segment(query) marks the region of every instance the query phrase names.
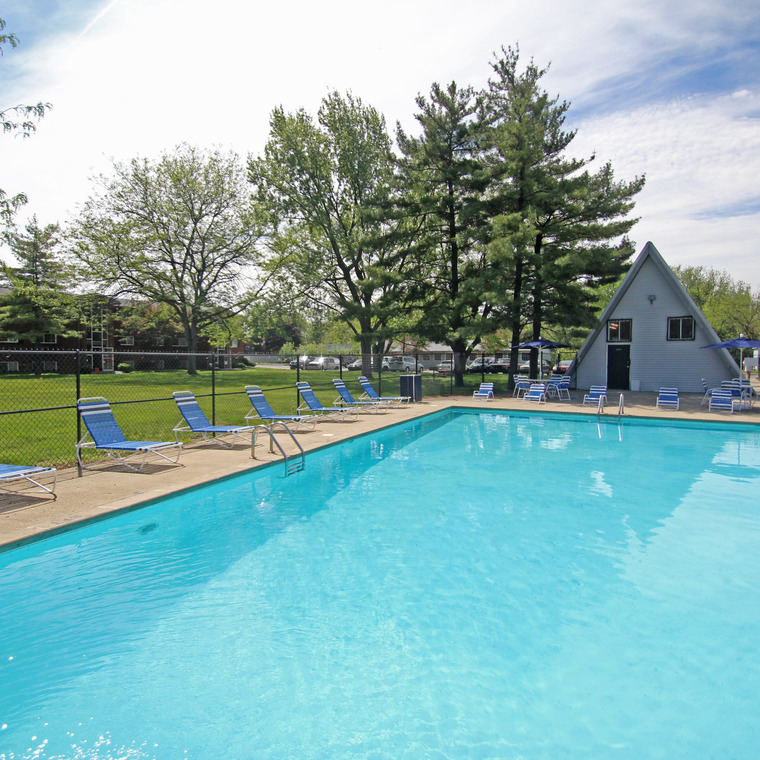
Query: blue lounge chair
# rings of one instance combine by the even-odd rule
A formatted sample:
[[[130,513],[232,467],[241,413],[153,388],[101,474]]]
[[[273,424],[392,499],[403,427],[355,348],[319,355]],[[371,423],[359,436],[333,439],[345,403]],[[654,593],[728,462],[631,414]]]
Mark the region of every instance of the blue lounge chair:
[[[5,489],[5,485],[12,482],[25,481],[40,489],[44,492],[51,495],[55,501],[56,497],[55,491],[57,474],[56,468],[52,467],[28,466],[18,465],[0,464],[0,489]],[[53,482],[51,487],[43,485],[38,479],[40,475],[46,475],[51,473],[53,477]]]
[[[486,401],[493,400],[494,396],[494,382],[485,382],[480,384],[479,388],[473,392],[473,399],[485,399]]]
[[[584,395],[583,403],[584,405],[588,404],[599,405],[601,400],[602,405],[607,401],[607,386],[591,386],[588,393]]]
[[[244,387],[253,408],[245,417],[246,421],[253,422],[257,419],[261,420],[263,424],[268,425],[275,423],[284,423],[296,430],[315,430],[317,419],[317,415],[285,414],[276,414],[265,397],[260,387],[255,385]]]
[[[570,378],[562,378],[556,385],[556,389],[558,400],[561,401],[565,400],[567,401],[571,401],[570,390]]]
[[[730,389],[713,389],[710,397],[709,406],[709,411],[728,411],[733,414],[735,403],[740,400],[735,397]]]
[[[527,401],[535,403],[539,403],[546,402],[546,385],[541,383],[532,383],[527,393],[523,394],[523,402]]]
[[[175,439],[179,441],[179,433],[188,432],[200,435],[203,440],[214,443],[224,448],[231,448],[233,444],[224,442],[220,437],[229,435],[240,438],[245,441],[250,441],[242,434],[247,433],[251,434],[252,426],[212,425],[198,403],[193,393],[189,391],[173,392],[173,397],[183,418],[174,428]]]
[[[673,408],[678,410],[680,405],[679,403],[678,388],[670,388],[664,387],[659,389],[656,405],[657,408]]]
[[[530,390],[531,382],[528,377],[522,376],[517,376],[515,379],[515,384],[513,393],[513,397],[519,398],[525,394]]]
[[[172,463],[177,463],[182,449],[182,444],[175,441],[133,441],[127,440],[115,419],[109,403],[102,397],[80,398],[76,404],[81,418],[85,425],[87,432],[76,446],[77,461],[82,468],[86,468],[81,456],[82,449],[92,449],[106,452],[105,455],[91,464],[110,458],[135,471],[141,471],[148,455],[152,453]],[[131,455],[144,454],[139,467],[135,467],[126,461]],[[163,453],[164,449],[177,448],[176,458],[172,458]],[[87,442],[88,435],[92,440]]]
[[[392,405],[396,406],[410,401],[410,397],[406,396],[399,396],[395,397],[385,396],[379,396],[369,381],[365,376],[359,376],[358,380],[362,387],[363,393],[359,400],[369,400],[390,402]]]
[[[303,401],[297,410],[308,409],[312,412],[318,414],[320,420],[324,420],[328,419],[340,421],[356,420],[358,415],[358,407],[344,406],[324,406],[319,400],[308,382],[296,382],[297,389]]]
[[[334,401],[334,405],[338,406],[343,405],[357,407],[363,411],[371,413],[386,412],[391,402],[376,400],[356,400],[352,395],[342,380],[334,379],[333,383],[340,396]]]

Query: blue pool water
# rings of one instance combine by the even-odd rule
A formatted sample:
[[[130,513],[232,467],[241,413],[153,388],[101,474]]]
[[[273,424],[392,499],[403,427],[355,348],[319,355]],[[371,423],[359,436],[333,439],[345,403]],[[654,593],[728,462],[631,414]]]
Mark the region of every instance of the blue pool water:
[[[576,416],[449,412],[309,455],[306,471],[286,479],[279,465],[200,489],[0,555],[0,758],[178,759],[459,758],[538,759],[757,758],[760,735],[760,432],[747,427],[606,420]]]

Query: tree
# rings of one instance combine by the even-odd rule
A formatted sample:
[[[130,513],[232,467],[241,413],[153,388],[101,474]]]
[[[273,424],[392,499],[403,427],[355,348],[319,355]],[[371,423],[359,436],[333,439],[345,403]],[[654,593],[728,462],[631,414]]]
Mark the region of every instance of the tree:
[[[18,266],[3,265],[3,273],[6,281],[11,288],[11,292],[0,299],[0,339],[14,339],[37,344],[47,333],[62,336],[76,336],[77,332],[71,325],[76,316],[75,299],[68,291],[72,278],[69,270],[59,257],[59,249],[61,245],[59,226],[54,223],[41,228],[34,215],[21,232],[12,227],[5,231],[2,237],[18,261]]]
[[[259,202],[269,211],[268,243],[276,261],[287,264],[287,283],[281,282],[281,287],[290,289],[292,299],[306,298],[335,313],[353,331],[361,346],[367,373],[373,345],[385,335],[388,320],[404,306],[400,282],[408,253],[398,247],[381,212],[392,191],[394,162],[383,116],[351,94],[344,96],[334,92],[324,98],[315,121],[303,110],[287,114],[281,107],[274,110],[270,120],[270,135],[263,157],[249,161],[248,174]]]
[[[29,137],[36,129],[35,122],[42,118],[47,110],[51,108],[50,104],[41,102],[34,105],[17,105],[0,110],[0,124],[4,133],[14,133],[23,137]],[[0,218],[7,224],[11,223],[14,215],[18,208],[27,202],[27,196],[22,192],[10,197],[0,187]],[[15,34],[3,32],[7,23],[0,17],[0,55],[3,55],[3,46],[9,45],[13,48],[18,47],[19,41]]]
[[[609,163],[593,174],[586,168],[594,159],[567,158],[566,151],[576,133],[563,130],[569,104],[549,97],[539,84],[546,71],[531,63],[520,73],[518,49],[506,48],[492,64],[494,75],[489,81],[488,96],[484,99],[488,122],[489,161],[493,169],[492,195],[495,213],[491,249],[496,270],[500,272],[510,298],[503,308],[511,322],[512,346],[519,344],[524,326],[530,325],[530,339],[539,339],[546,323],[592,324],[594,316],[594,288],[615,281],[627,268],[634,248],[626,235],[637,220],[626,217],[634,206],[633,197],[643,188],[644,178],[637,178],[628,183],[615,181]],[[517,353],[513,348],[510,366],[512,378],[517,370]],[[531,369],[536,372],[537,352],[531,358]]]
[[[722,341],[737,337],[741,334],[754,339],[760,337],[760,296],[753,294],[751,286],[746,282],[734,280],[728,272],[700,266],[677,266],[672,269],[715,330]]]
[[[445,88],[436,83],[432,85],[429,98],[420,95],[416,100],[419,111],[416,117],[422,129],[421,137],[411,137],[398,126],[397,139],[402,156],[400,163],[405,192],[400,201],[400,209],[419,220],[417,251],[418,273],[412,284],[412,291],[417,297],[421,316],[414,330],[430,339],[445,342],[454,352],[455,383],[462,386],[465,361],[482,333],[490,312],[487,295],[492,285],[484,243],[488,231],[483,194],[487,181],[481,153],[482,123],[478,113],[478,100],[472,88],[460,88],[453,82]]]
[[[259,236],[254,211],[247,199],[244,171],[236,155],[182,145],[154,162],[138,157],[126,164],[114,163],[114,177],[98,177],[100,191],[89,198],[71,232],[75,256],[84,264],[90,279],[98,287],[117,294],[129,294],[169,307],[185,333],[189,353],[197,353],[200,331],[244,310],[257,293],[242,294],[241,286],[246,269],[258,263],[256,244]],[[191,360],[189,371],[196,372]]]

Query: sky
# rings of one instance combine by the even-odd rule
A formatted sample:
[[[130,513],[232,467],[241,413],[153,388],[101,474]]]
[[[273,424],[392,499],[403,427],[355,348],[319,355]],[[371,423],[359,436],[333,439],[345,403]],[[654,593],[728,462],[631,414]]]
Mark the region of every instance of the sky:
[[[0,59],[0,110],[21,103],[51,102],[52,107],[29,140],[0,134],[0,186],[10,195],[23,190],[30,199],[19,221],[34,213],[40,224],[69,222],[94,189],[93,177],[137,156],[155,159],[184,141],[200,147],[234,149],[243,159],[263,153],[273,108],[317,110],[323,97],[333,90],[352,93],[384,114],[391,134],[399,122],[407,132],[417,133],[415,98],[435,82],[484,87],[491,73],[490,63],[502,47],[519,45],[521,59],[549,69],[542,82],[548,93],[570,103],[565,127],[577,131],[568,153],[581,157],[596,156],[591,168],[610,162],[618,180],[647,176],[634,213],[639,219],[630,234],[638,252],[651,240],[669,264],[714,267],[760,291],[760,6],[757,0],[534,0],[530,3],[507,0],[387,0],[371,3],[360,0],[281,0],[277,3],[247,0],[0,0],[0,16],[21,43],[15,50],[6,46]]]

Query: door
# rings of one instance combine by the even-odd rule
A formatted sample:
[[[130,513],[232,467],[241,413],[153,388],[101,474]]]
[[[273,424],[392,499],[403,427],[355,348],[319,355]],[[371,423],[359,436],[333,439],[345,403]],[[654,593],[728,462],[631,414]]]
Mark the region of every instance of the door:
[[[607,382],[608,389],[630,390],[630,378],[629,374],[630,366],[630,344],[621,344],[617,345],[608,345]]]

